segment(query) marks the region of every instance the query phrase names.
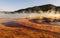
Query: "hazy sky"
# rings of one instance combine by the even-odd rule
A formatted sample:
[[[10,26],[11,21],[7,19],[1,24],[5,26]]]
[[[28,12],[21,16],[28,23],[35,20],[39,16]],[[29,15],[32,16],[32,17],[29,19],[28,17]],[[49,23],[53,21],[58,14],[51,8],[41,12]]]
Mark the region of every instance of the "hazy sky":
[[[29,7],[42,5],[47,4],[53,4],[59,6],[60,6],[60,0],[0,0],[0,10],[3,11],[12,11],[20,9]]]

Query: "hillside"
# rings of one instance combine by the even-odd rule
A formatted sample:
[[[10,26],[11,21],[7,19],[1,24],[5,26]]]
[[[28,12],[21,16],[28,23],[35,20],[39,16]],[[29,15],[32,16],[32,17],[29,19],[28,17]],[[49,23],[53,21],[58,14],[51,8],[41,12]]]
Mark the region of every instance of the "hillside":
[[[40,13],[41,11],[44,12],[48,12],[46,11],[52,12],[50,11],[55,11],[55,13],[58,12],[60,12],[60,6],[56,6],[51,4],[47,4],[45,5],[35,6],[26,8],[24,9],[20,9],[13,11],[0,11],[0,13],[10,14],[21,13]]]
[[[52,12],[50,11],[54,11],[58,12],[56,11],[60,12],[60,6],[56,6],[51,4],[47,4],[45,5],[37,6],[25,8],[26,9],[22,9],[14,11],[16,14],[16,12],[19,13],[24,13],[22,12],[27,13],[36,13],[34,12],[39,13],[41,12],[39,11],[47,12],[48,11]]]

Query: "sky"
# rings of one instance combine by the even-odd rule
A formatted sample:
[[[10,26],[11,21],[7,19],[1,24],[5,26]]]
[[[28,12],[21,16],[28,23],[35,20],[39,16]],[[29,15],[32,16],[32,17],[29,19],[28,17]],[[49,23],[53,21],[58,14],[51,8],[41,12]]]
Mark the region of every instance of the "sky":
[[[36,6],[48,4],[52,4],[58,6],[60,6],[60,0],[0,0],[0,11],[13,11],[26,8]]]

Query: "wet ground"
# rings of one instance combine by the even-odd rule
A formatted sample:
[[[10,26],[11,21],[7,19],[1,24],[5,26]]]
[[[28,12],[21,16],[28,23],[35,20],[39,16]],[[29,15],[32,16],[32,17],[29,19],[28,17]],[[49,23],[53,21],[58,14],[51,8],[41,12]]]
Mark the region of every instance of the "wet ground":
[[[48,24],[60,26],[60,22],[54,22],[42,21],[38,19],[30,19],[32,20],[28,20],[31,22],[41,24]]]
[[[10,21],[10,22],[5,22],[5,23],[3,23],[3,26],[1,27],[1,26],[0,27],[1,27],[0,29],[0,38],[17,38],[18,37],[18,38],[60,38],[60,27],[57,26],[58,27],[50,26],[51,25],[43,24],[42,23],[40,24],[40,22],[37,22],[36,20],[35,21],[27,20],[27,19],[17,20],[17,21]],[[5,26],[4,28],[3,26]],[[2,27],[3,27],[3,28]]]

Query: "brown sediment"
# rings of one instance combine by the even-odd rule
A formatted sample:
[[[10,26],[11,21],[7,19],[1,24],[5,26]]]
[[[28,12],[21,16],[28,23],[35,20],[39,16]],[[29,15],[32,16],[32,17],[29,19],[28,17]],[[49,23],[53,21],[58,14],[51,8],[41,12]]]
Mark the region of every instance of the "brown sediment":
[[[38,24],[30,22],[29,19],[20,19],[22,20],[18,20],[13,22],[9,22],[9,24],[5,23],[6,24],[0,24],[0,38],[60,38],[60,30],[59,32],[60,26],[56,26],[55,24],[55,26],[46,24]],[[10,26],[11,25],[13,26]]]

